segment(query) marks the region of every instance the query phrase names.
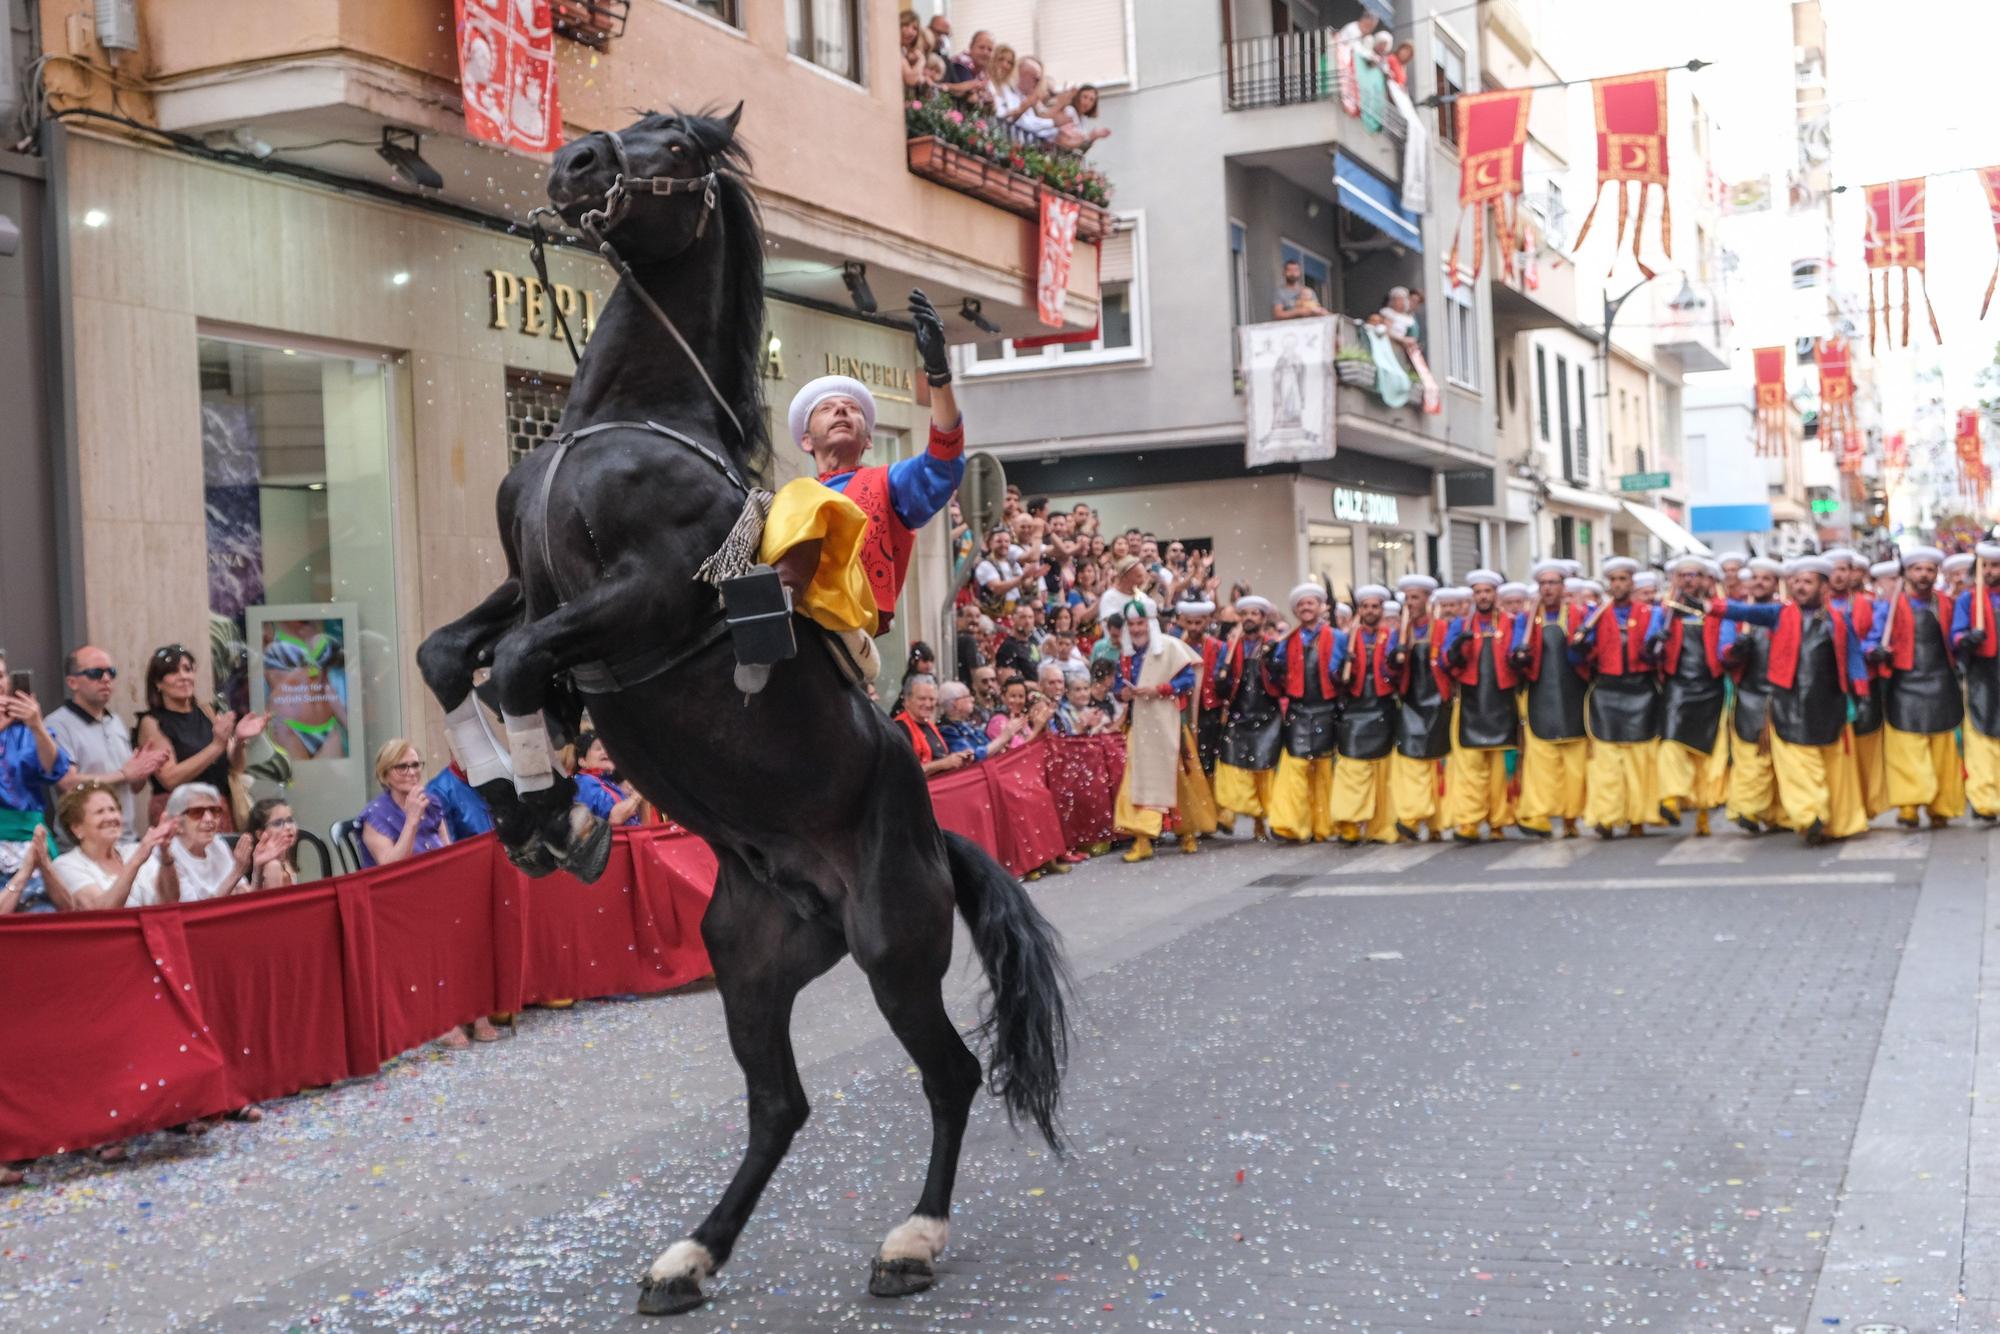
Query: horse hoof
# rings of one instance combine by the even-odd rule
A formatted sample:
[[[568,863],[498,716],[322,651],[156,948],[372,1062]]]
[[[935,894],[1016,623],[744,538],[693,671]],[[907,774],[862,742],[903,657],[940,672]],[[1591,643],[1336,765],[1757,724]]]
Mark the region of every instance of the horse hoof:
[[[637,1305],[637,1314],[645,1316],[678,1315],[695,1309],[703,1304],[706,1299],[697,1281],[692,1278],[683,1276],[661,1281],[648,1277],[641,1280],[641,1290]]]
[[[559,859],[564,868],[579,881],[585,884],[593,883],[601,877],[607,867],[613,844],[613,830],[609,820],[595,819],[588,834],[579,842],[573,840],[569,847]]]
[[[511,863],[524,874],[532,878],[544,877],[559,869],[557,861],[546,845],[538,838],[521,848],[505,846],[506,854]]]
[[[901,1258],[893,1260],[876,1260],[873,1265],[869,1285],[870,1296],[881,1298],[897,1298],[925,1291],[935,1283],[935,1271],[929,1262],[913,1258]]]

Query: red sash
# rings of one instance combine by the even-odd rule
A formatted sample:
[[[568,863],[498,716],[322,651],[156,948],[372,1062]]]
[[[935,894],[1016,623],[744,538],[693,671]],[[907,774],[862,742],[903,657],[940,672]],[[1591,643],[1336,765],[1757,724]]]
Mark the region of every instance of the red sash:
[[[1651,621],[1652,607],[1632,601],[1629,605],[1629,615],[1622,638],[1616,631],[1616,605],[1608,605],[1591,632],[1593,641],[1592,666],[1597,675],[1618,676],[1648,671],[1643,659],[1643,649]],[[1606,633],[1605,620],[1610,620],[1612,633]]]
[[[1348,657],[1366,665],[1365,669],[1373,675],[1377,697],[1386,697],[1391,694],[1387,659],[1391,634],[1379,626],[1371,632],[1365,627],[1357,625],[1348,632]],[[1357,699],[1363,692],[1363,667],[1358,666],[1351,675],[1344,692]],[[1357,653],[1356,647],[1357,641],[1361,646]]]
[[[1796,602],[1782,605],[1778,624],[1772,632],[1769,652],[1767,676],[1773,686],[1788,690],[1795,684],[1802,640],[1803,615]],[[1861,683],[1850,681],[1848,671],[1847,625],[1843,617],[1829,609],[1841,688],[1845,692],[1860,693]]]
[[[908,713],[897,713],[894,720],[901,723],[911,740],[912,746],[920,763],[925,763],[943,756],[935,753],[922,727]]]
[[[1547,623],[1547,610],[1538,606],[1530,615],[1529,625],[1524,646],[1529,656],[1529,664],[1524,674],[1526,680],[1539,682],[1544,650],[1542,629]],[[1562,619],[1566,638],[1573,636],[1583,623],[1585,611],[1581,605],[1567,604],[1562,609]]]
[[[1996,618],[2000,618],[2000,590],[1987,589],[1984,594],[1987,598],[1988,612],[1985,626],[1980,626],[1976,617],[1976,604],[1969,603],[1967,611],[1968,629],[1984,629],[1986,636],[1985,640],[1974,651],[1974,656],[1989,659],[2000,656],[2000,634],[1996,634]],[[1963,596],[1969,598],[1979,596],[1979,590],[1968,589]]]
[[[1914,624],[1917,606],[1907,594],[1898,594],[1886,613],[1893,619],[1885,639],[1892,655],[1890,667],[1894,670],[1907,671],[1914,667]],[[1947,660],[1954,661],[1950,641],[1948,621],[1941,620]],[[1942,602],[1934,599],[1932,606],[1934,611],[1948,615]]]
[[[1719,676],[1725,671],[1720,656],[1720,635],[1724,619],[1713,615],[1704,615],[1702,622],[1702,641],[1704,656],[1711,674]],[[1684,640],[1685,620],[1677,615],[1670,618],[1666,638],[1664,666],[1666,674],[1671,675],[1677,671]]]
[[[1305,690],[1305,659],[1307,655],[1302,639],[1304,626],[1293,630],[1286,640],[1286,697],[1292,699],[1304,698]],[[1329,700],[1337,697],[1331,673],[1334,640],[1332,628],[1323,622],[1317,626],[1315,640],[1319,650],[1319,679],[1323,698]]]
[[[1213,711],[1221,708],[1224,702],[1216,677],[1215,668],[1227,646],[1226,641],[1212,636],[1206,636],[1203,641],[1198,696],[1201,710]]]

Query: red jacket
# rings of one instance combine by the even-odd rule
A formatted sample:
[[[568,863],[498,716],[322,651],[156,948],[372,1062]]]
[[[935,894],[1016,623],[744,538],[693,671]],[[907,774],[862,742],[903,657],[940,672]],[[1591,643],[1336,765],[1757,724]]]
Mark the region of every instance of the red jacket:
[[[1284,651],[1286,655],[1286,678],[1283,693],[1287,699],[1303,698],[1305,693],[1305,661],[1307,652],[1301,638],[1305,627],[1297,627],[1284,640]],[[1330,626],[1321,621],[1316,628],[1315,640],[1319,650],[1318,667],[1322,697],[1329,700],[1337,697],[1331,673],[1334,648],[1334,632]]]
[[[1600,676],[1619,676],[1645,673],[1654,670],[1644,660],[1644,646],[1652,625],[1654,608],[1647,604],[1633,602],[1628,605],[1629,615],[1622,635],[1616,632],[1616,604],[1605,603],[1589,633],[1591,653],[1588,662],[1592,674]]]
[[[1538,605],[1527,617],[1528,627],[1523,646],[1527,652],[1530,661],[1523,675],[1527,681],[1539,681],[1544,651],[1542,628],[1547,622],[1547,612]],[[1562,620],[1566,638],[1571,637],[1580,629],[1586,617],[1586,610],[1581,605],[1567,604],[1562,610]]]
[[[1720,634],[1725,621],[1721,616],[1705,615],[1702,622],[1702,643],[1705,660],[1711,673],[1720,677],[1725,671],[1720,655]],[[1670,620],[1665,642],[1664,669],[1669,676],[1676,672],[1684,640],[1685,620],[1674,615]]]
[[[1883,611],[1890,621],[1883,642],[1891,653],[1891,661],[1880,669],[1878,674],[1885,677],[1893,671],[1908,671],[1914,667],[1914,628],[1916,605],[1907,594],[1898,594]],[[1930,608],[1940,620],[1947,660],[1953,661],[1949,632],[1951,612],[1948,604],[1942,598],[1934,598]]]
[[[1507,614],[1497,612],[1484,615],[1476,612],[1452,622],[1454,626],[1463,626],[1458,638],[1475,637],[1461,665],[1451,668],[1447,655],[1439,654],[1437,673],[1441,690],[1449,692],[1453,680],[1467,687],[1476,686],[1478,679],[1478,635],[1493,639],[1496,682],[1501,689],[1513,689],[1519,682],[1509,658],[1509,648],[1512,642],[1513,618]],[[1456,638],[1449,648],[1456,650]]]
[[[1219,710],[1227,698],[1222,691],[1216,677],[1216,667],[1228,646],[1225,640],[1214,636],[1205,636],[1201,650],[1200,674],[1197,698],[1201,709],[1207,711]]]
[[[1354,664],[1344,690],[1351,697],[1360,697],[1363,692],[1363,670],[1373,673],[1377,697],[1387,697],[1393,693],[1388,657],[1393,632],[1389,627],[1378,626],[1372,632],[1357,624],[1349,630],[1347,640],[1347,658]]]

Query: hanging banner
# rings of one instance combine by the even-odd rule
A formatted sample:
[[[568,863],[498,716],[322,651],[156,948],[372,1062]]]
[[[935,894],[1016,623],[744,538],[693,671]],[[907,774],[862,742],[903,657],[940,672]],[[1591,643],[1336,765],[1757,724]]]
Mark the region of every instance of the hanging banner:
[[[1753,355],[1755,378],[1755,437],[1757,453],[1761,456],[1778,456],[1787,453],[1790,441],[1788,399],[1785,386],[1786,349],[1782,345],[1755,349]]]
[[[523,152],[551,152],[562,145],[561,118],[558,105],[553,32],[549,0],[455,0],[459,63],[465,119],[468,131],[477,138]]]
[[[1814,353],[1820,381],[1819,437],[1822,447],[1834,454],[1840,471],[1851,474],[1859,472],[1865,455],[1865,438],[1859,428],[1855,408],[1850,349],[1844,339],[1836,335],[1818,340]]]
[[[1661,190],[1661,252],[1671,260],[1671,221],[1667,143],[1667,70],[1657,70],[1592,81],[1596,119],[1598,196],[1577,235],[1574,247],[1581,248],[1607,184],[1616,187],[1618,200],[1618,234],[1612,250],[1613,268],[1626,231],[1630,204],[1629,184],[1638,183],[1638,216],[1632,230],[1632,254],[1644,278],[1656,276],[1639,255],[1648,199],[1655,185]]]
[[[1885,475],[1904,473],[1908,467],[1908,448],[1907,435],[1902,432],[1893,432],[1884,437],[1882,465]]]
[[[1989,220],[1995,232],[1996,244],[2000,246],[2000,166],[1980,168],[1977,173],[1980,179],[1989,210]],[[1996,281],[2000,281],[2000,257],[1996,257],[1996,263],[1982,302],[1980,318],[1985,318],[1994,294]]]
[[[1044,326],[1062,328],[1080,203],[1044,189],[1040,195],[1039,257],[1037,291],[1039,320]]]
[[[1239,326],[1239,357],[1245,384],[1246,466],[1330,459],[1335,454],[1333,360],[1335,349],[1335,318],[1324,316]]]
[[[1476,278],[1483,262],[1486,211],[1493,211],[1505,277],[1512,277],[1513,236],[1515,225],[1507,200],[1515,200],[1515,214],[1523,187],[1523,163],[1531,90],[1522,89],[1460,95],[1455,110],[1461,165],[1460,202],[1463,210],[1449,257],[1449,271],[1458,272],[1459,234],[1469,213],[1474,223],[1471,278]]]
[[[1909,345],[1910,271],[1915,268],[1923,285],[1925,304],[1934,338],[1942,340],[1928,296],[1925,274],[1925,178],[1919,177],[1867,186],[1864,190],[1866,221],[1864,260],[1869,273],[1870,351],[1876,347],[1876,294],[1872,271],[1882,270],[1882,323],[1886,332],[1890,323],[1890,269],[1902,270],[1902,345]]]
[[[1984,459],[1980,412],[1976,409],[1960,409],[1957,414],[1957,423],[1954,439],[1958,460],[1961,493],[1969,503],[1983,510],[1986,505],[1991,476]]]

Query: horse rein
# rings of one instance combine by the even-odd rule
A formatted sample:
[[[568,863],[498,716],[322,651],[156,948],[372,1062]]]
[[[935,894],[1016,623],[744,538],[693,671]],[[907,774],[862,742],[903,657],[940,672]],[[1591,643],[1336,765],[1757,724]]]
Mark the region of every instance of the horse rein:
[[[601,205],[585,212],[579,220],[580,229],[596,244],[598,251],[669,334],[697,372],[713,400],[733,426],[740,442],[750,440],[741,422],[699,358],[667,313],[643,286],[609,240],[609,234],[626,219],[634,193],[669,197],[679,194],[702,193],[702,209],[693,238],[698,241],[704,234],[710,217],[718,205],[718,170],[711,164],[707,173],[687,179],[661,175],[646,177],[633,176],[629,155],[620,135],[614,130],[601,130],[613,147],[618,169]],[[544,212],[559,216],[554,208],[539,206],[528,215],[534,230],[532,256],[545,287],[548,283],[538,215]],[[558,306],[557,319],[574,358],[580,362],[580,355]]]

